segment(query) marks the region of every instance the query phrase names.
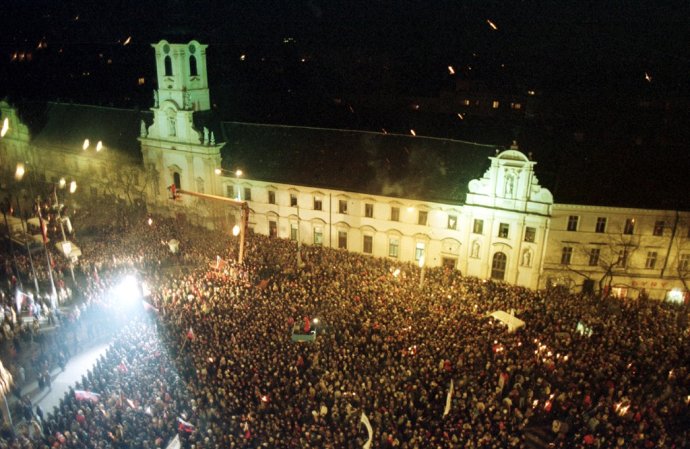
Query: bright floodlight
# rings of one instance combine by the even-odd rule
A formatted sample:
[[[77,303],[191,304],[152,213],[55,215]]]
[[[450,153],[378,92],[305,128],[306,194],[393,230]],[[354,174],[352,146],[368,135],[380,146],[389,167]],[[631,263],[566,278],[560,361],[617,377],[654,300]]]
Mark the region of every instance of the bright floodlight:
[[[153,222],[152,218],[149,217],[147,221],[148,225],[151,226]]]
[[[8,117],[6,117],[3,122],[2,129],[1,127],[0,133],[0,137],[4,137],[7,133],[9,129],[9,124]]]
[[[75,193],[77,189],[77,185],[76,181],[72,181],[71,180],[69,189],[70,193]]]
[[[238,236],[240,232],[240,228],[239,225],[234,225],[232,229],[232,232],[233,236]]]
[[[215,168],[214,172],[215,172],[216,175],[220,175],[222,172],[223,171],[219,168]]]
[[[136,278],[132,275],[126,275],[119,284],[116,288],[115,292],[118,298],[117,299],[118,302],[124,305],[131,305],[137,300],[141,298],[141,292]]]
[[[65,187],[66,183],[66,181],[64,177],[59,180],[59,186],[61,189]]]
[[[239,169],[237,170],[236,170],[235,174],[238,178],[239,177],[243,175],[243,171]]]
[[[89,139],[85,139],[82,146],[82,149],[85,150],[90,146],[90,142]]]
[[[103,146],[102,141],[98,141],[97,143],[96,150],[98,152],[100,152],[102,150]]]
[[[23,163],[18,163],[16,167],[15,178],[18,181],[20,181],[23,177],[25,173],[25,168]]]

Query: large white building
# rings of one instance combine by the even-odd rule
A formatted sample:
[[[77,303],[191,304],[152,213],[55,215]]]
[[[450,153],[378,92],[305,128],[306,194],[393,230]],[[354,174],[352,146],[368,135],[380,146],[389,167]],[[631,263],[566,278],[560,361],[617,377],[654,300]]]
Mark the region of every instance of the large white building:
[[[162,41],[154,45],[158,85],[150,112],[52,103],[40,113],[43,120],[31,119],[28,107],[0,102],[0,118],[8,120],[9,131],[0,142],[0,166],[7,177],[19,161],[32,166],[45,180],[54,182],[68,172],[79,181],[83,195],[117,195],[130,201],[142,200],[151,209],[226,231],[239,212],[187,196],[171,202],[168,187],[244,200],[250,207],[249,227],[257,233],[434,267],[451,266],[466,275],[499,280],[535,289],[558,285],[577,291],[581,289],[634,297],[643,292],[655,298],[681,299],[687,290],[685,280],[690,264],[690,213],[685,211],[651,210],[555,203],[551,192],[540,185],[531,156],[523,153],[515,143],[508,148],[442,139],[337,130],[226,122],[218,120],[212,111],[206,66],[206,46],[194,41],[182,45]]]

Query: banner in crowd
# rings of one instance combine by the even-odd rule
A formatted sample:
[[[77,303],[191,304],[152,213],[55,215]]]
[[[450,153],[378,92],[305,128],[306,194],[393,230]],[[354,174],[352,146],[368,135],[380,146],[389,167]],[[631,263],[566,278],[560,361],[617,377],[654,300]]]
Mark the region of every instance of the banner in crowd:
[[[96,393],[88,391],[82,390],[75,390],[75,399],[79,401],[83,401],[98,402],[100,398],[100,395]]]
[[[508,331],[511,333],[517,330],[525,325],[525,322],[514,316],[504,311],[499,310],[494,312],[490,314],[490,316],[506,325],[508,327]]]
[[[368,418],[364,412],[362,412],[361,419],[360,419],[362,424],[363,423],[367,429],[368,433],[368,439],[366,443],[364,444],[363,449],[370,449],[372,443],[373,435],[373,430],[370,422]]]
[[[452,378],[451,380],[450,387],[448,393],[446,401],[446,403],[444,411],[443,416],[446,416],[449,412],[451,408],[452,396],[454,392],[454,386]]]
[[[166,449],[179,449],[181,448],[181,444],[180,440],[179,435],[176,435],[174,439],[170,441],[171,442],[167,445]]]

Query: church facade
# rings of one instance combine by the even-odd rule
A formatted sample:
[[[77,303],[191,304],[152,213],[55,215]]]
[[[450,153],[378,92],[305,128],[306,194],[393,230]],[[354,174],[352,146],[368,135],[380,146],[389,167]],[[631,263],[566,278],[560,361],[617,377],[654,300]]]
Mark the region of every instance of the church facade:
[[[0,141],[0,168],[9,177],[18,162],[34,167],[45,181],[54,182],[68,173],[78,181],[83,195],[113,194],[125,199],[143,201],[151,211],[179,216],[225,233],[238,219],[240,211],[186,195],[171,201],[170,188],[246,201],[250,209],[249,226],[255,233],[387,258],[426,267],[448,266],[469,276],[502,281],[534,289],[562,286],[573,291],[604,291],[621,296],[635,297],[643,293],[656,298],[682,300],[687,290],[685,277],[690,271],[690,212],[635,209],[556,203],[550,191],[537,178],[536,162],[514,143],[508,148],[405,136],[385,136],[346,131],[221,122],[213,117],[206,67],[206,46],[196,41],[180,44],[162,41],[153,45],[158,84],[150,111],[134,111],[78,105],[49,104],[45,124],[34,128],[21,115],[21,106],[0,102],[0,119],[7,119],[9,131]],[[328,153],[340,144],[348,156],[337,158]],[[95,149],[98,141],[106,150],[102,158]],[[413,162],[428,168],[417,171],[410,168]],[[428,184],[417,181],[428,170]],[[400,158],[402,168],[389,168]],[[475,169],[469,160],[479,161]],[[399,177],[407,169],[409,177]]]

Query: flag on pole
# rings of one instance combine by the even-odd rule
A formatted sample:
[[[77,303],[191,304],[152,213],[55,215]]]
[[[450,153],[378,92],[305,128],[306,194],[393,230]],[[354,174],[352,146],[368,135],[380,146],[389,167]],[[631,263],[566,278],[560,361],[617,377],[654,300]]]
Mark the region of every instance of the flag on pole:
[[[38,213],[40,223],[41,231],[42,236],[44,244],[47,244],[48,240],[47,235],[47,225],[45,221],[42,217],[42,215],[39,209],[39,215]]]
[[[451,381],[446,401],[445,410],[444,408],[443,416],[446,416],[449,412],[451,408],[452,396],[453,396],[454,388],[453,381],[451,378]]]
[[[370,422],[368,418],[364,412],[362,412],[361,419],[360,418],[361,423],[363,423],[367,429],[368,433],[368,439],[366,443],[364,444],[363,449],[370,449],[372,443],[373,435],[373,430]]]
[[[191,433],[195,430],[195,426],[179,417],[177,418],[178,424],[178,431],[186,432],[187,433]]]
[[[100,395],[96,393],[88,391],[82,390],[75,390],[75,399],[79,401],[83,401],[98,402],[100,398]]]

